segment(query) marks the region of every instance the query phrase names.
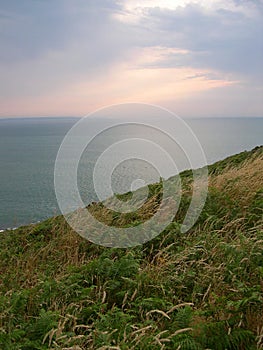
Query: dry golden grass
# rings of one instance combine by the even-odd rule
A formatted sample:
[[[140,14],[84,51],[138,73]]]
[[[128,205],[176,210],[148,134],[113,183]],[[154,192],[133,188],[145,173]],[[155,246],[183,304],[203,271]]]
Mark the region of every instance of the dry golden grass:
[[[259,190],[263,188],[263,155],[254,159],[249,160],[243,163],[241,167],[230,167],[221,174],[214,176],[210,176],[209,181],[210,186],[226,193],[227,193],[230,198],[237,201],[239,205],[246,207],[251,201]]]
[[[94,349],[178,349],[189,341],[189,348],[212,349],[219,348],[213,336],[221,334],[221,338],[217,337],[221,349],[248,349],[253,341],[254,349],[263,349],[262,288],[263,284],[262,249],[261,198],[255,196],[263,187],[263,156],[258,150],[251,160],[225,167],[216,166],[217,173],[209,177],[211,192],[204,209],[205,214],[188,234],[180,234],[180,219],[185,215],[192,192],[191,177],[186,177],[182,193],[183,197],[180,214],[163,235],[141,247],[124,250],[109,249],[92,244],[73,231],[62,217],[53,218],[37,225],[33,225],[3,234],[0,251],[2,264],[0,283],[2,294],[0,298],[0,329],[6,329],[0,338],[0,348],[7,350],[16,342],[24,348],[30,339],[35,346],[30,348],[75,350]],[[154,190],[141,208],[134,213],[120,214],[109,209],[101,203],[93,203],[88,208],[95,217],[106,224],[121,227],[146,220],[157,212],[161,199],[161,186],[157,184]],[[122,197],[125,207],[128,197]],[[92,234],[96,236],[96,230],[91,228]],[[226,210],[219,211],[225,204]]]

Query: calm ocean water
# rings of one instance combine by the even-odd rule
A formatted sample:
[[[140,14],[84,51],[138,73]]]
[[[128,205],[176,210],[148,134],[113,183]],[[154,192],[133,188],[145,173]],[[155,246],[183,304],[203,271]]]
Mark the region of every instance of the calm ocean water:
[[[59,213],[54,190],[54,167],[57,151],[67,131],[77,122],[78,118],[9,118],[0,120],[0,229],[8,228],[39,221]],[[263,144],[263,118],[217,118],[209,119],[192,119],[185,120],[197,136],[205,152],[209,164],[233,154],[246,150],[250,150],[255,146]],[[79,184],[83,191],[86,203],[96,200],[96,196],[88,181],[90,175],[85,175],[92,167],[98,154],[108,142],[101,139],[94,146],[87,159],[83,158],[80,168]],[[115,181],[116,188],[124,192],[129,189],[125,184],[117,184],[125,178],[128,183],[138,177],[142,178],[145,172],[150,172],[146,165],[138,162],[137,166],[132,165],[127,174],[128,163],[118,169]],[[186,167],[181,165],[179,171]],[[151,176],[147,178],[150,183]]]

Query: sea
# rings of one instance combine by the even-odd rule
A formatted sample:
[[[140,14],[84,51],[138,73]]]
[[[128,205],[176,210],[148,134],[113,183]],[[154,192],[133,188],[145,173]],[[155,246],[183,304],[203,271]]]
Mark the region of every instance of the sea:
[[[9,229],[41,221],[52,216],[61,214],[56,198],[54,186],[54,167],[58,151],[65,136],[79,119],[74,117],[58,117],[26,118],[19,117],[15,118],[0,118],[0,230]],[[202,118],[184,119],[197,137],[209,164],[229,156],[255,147],[263,144],[263,118],[243,118]],[[104,140],[101,136],[85,156],[81,158],[78,184],[86,205],[99,199],[93,186],[91,186],[92,180],[92,172],[99,156],[105,148],[109,148],[109,142],[104,141],[110,136],[105,135]],[[120,165],[113,182],[117,192],[121,193],[136,188],[129,185],[137,178],[141,179],[145,177],[145,182],[137,182],[137,187],[155,181],[156,174],[151,175],[152,171],[145,161],[139,160],[135,163],[128,160]],[[179,164],[178,171],[186,169],[186,164]],[[116,157],[116,153],[112,154],[108,152],[107,157]],[[168,177],[174,174],[168,173],[164,177]],[[173,153],[171,146],[168,152]],[[118,130],[118,136],[123,131]],[[109,195],[105,191],[105,198]],[[108,183],[105,175],[105,183]],[[137,131],[134,129],[135,136]]]

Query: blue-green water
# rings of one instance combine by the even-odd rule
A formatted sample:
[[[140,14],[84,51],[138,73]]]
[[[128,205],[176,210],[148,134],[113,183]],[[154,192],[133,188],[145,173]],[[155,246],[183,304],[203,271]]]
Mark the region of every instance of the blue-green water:
[[[8,228],[39,221],[59,213],[54,190],[54,166],[57,152],[65,134],[77,122],[78,118],[9,118],[0,120],[0,229]],[[258,145],[263,144],[263,118],[230,118],[214,119],[198,119],[186,120],[198,137],[207,157],[208,164],[244,150],[249,150]],[[143,167],[139,164],[138,169],[132,168],[128,170],[132,177],[132,173],[147,172],[147,167]],[[97,198],[90,190],[85,198],[87,203]],[[94,159],[89,159],[91,165],[100,149],[98,145],[93,149]],[[85,181],[80,180],[80,184]]]

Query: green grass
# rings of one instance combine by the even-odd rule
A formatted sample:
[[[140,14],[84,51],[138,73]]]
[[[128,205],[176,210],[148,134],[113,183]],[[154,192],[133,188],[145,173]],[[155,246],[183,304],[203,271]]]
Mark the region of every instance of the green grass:
[[[195,226],[186,234],[180,233],[180,226],[191,198],[191,171],[184,172],[182,178],[184,191],[181,206],[175,219],[158,237],[142,246],[126,249],[105,248],[88,242],[72,231],[62,217],[55,217],[40,223],[1,233],[0,248],[0,346],[1,350],[66,349],[182,349],[238,349],[263,349],[263,194],[263,146],[254,150],[230,157],[209,167],[210,179],[209,192],[204,210]],[[135,225],[153,215],[162,195],[162,183],[150,185],[148,200],[143,208],[133,215],[119,214],[106,209],[100,202],[89,207],[93,214],[108,223],[119,226]],[[131,198],[131,193],[117,197],[125,201]]]

